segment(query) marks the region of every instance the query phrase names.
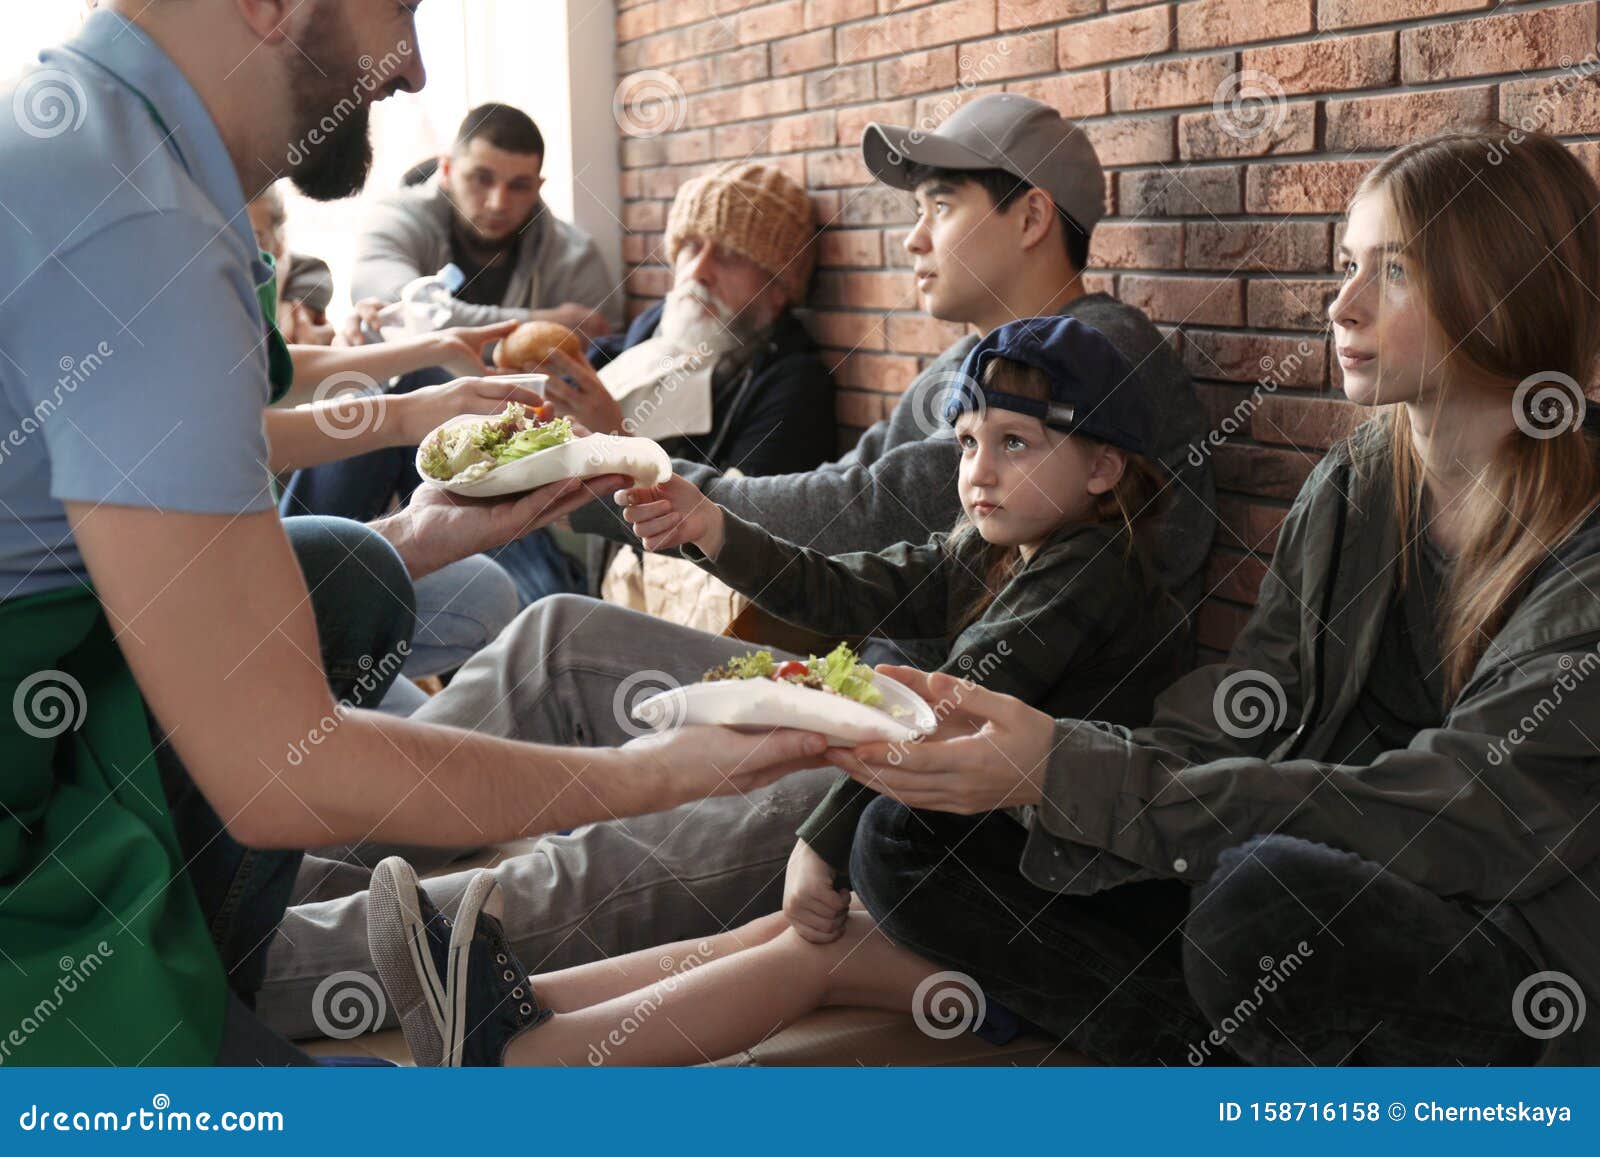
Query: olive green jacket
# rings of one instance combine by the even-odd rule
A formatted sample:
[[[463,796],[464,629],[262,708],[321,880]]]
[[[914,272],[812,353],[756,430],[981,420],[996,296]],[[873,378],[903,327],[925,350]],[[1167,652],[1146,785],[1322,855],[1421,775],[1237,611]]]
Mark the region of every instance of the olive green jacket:
[[[1329,745],[1356,701],[1373,659],[1396,578],[1400,546],[1386,443],[1372,421],[1329,454],[1308,479],[1288,515],[1256,609],[1226,661],[1196,670],[1161,693],[1150,726],[1137,729],[1060,719],[1021,867],[1041,887],[1081,895],[1152,877],[1205,881],[1222,851],[1256,834],[1281,832],[1356,852],[1436,894],[1469,903],[1528,948],[1541,967],[1566,972],[1594,1006],[1600,1002],[1600,519],[1593,519],[1564,541],[1528,580],[1523,599],[1488,648],[1438,728],[1419,731],[1406,749],[1386,752],[1368,767],[1328,763]],[[1545,1059],[1557,1063],[1600,1062],[1600,1009],[1591,1007],[1580,1030],[1552,1038]],[[1249,686],[1282,691],[1264,723],[1253,726],[1238,697]]]

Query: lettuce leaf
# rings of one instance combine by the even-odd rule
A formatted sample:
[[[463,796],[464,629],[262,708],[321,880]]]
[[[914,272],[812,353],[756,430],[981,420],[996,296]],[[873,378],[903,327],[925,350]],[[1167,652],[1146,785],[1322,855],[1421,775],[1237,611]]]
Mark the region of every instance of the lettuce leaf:
[[[847,644],[840,644],[824,658],[812,656],[808,660],[808,667],[828,688],[845,697],[870,707],[878,707],[883,701],[882,692],[871,684],[875,674],[871,668],[858,662],[852,649]]]

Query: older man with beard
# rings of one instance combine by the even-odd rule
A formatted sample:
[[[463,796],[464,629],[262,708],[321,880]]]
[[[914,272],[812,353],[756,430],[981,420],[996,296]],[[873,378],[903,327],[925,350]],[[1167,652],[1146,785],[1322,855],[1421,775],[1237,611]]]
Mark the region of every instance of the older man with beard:
[[[806,192],[776,167],[737,161],[704,173],[681,186],[669,213],[663,249],[675,277],[666,299],[641,314],[623,334],[594,341],[587,364],[557,350],[538,368],[552,377],[546,394],[557,409],[592,430],[654,437],[676,459],[743,475],[776,475],[811,470],[834,452],[834,396],[831,375],[793,309],[802,302],[814,263],[814,214]],[[639,591],[642,566],[675,560],[642,560],[637,552],[593,538],[577,547],[585,553],[556,585],[546,581],[532,556],[542,531],[495,551],[495,557],[513,573],[528,603],[546,595],[584,589],[599,594],[602,576],[628,566],[629,588]]]

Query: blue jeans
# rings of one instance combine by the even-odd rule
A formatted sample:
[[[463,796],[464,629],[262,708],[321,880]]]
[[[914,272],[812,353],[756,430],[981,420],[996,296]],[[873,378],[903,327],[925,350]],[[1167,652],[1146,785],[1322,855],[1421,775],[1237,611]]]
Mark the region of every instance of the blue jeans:
[[[853,850],[850,876],[862,901],[891,938],[939,965],[965,973],[994,1001],[1102,1063],[1125,1065],[1276,1064],[1529,1064],[1541,1044],[1517,1032],[1511,1018],[1512,992],[1535,967],[1520,948],[1464,904],[1437,897],[1358,856],[1285,835],[1258,836],[1224,852],[1212,876],[1195,888],[1176,880],[1141,881],[1090,895],[1059,894],[1034,886],[1018,871],[1026,830],[1004,812],[970,817],[914,810],[880,797],[864,813]]]
[[[364,525],[339,519],[297,518],[283,521],[310,591],[324,665],[334,698],[358,707],[375,707],[396,677],[403,644],[409,645],[414,625],[415,605],[411,582],[403,562],[386,540]],[[157,733],[156,758],[187,872],[234,992],[249,1008],[265,974],[266,953],[289,902],[303,852],[296,850],[250,850],[234,840],[170,747]]]

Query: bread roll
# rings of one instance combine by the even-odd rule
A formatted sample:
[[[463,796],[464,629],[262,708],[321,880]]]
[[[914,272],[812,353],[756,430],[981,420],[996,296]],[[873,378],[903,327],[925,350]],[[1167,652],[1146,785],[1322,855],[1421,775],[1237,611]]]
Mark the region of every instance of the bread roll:
[[[558,323],[537,320],[524,323],[499,343],[494,356],[495,363],[500,368],[521,371],[533,369],[546,358],[551,350],[558,349],[580,361],[585,361],[584,345],[576,332]]]

